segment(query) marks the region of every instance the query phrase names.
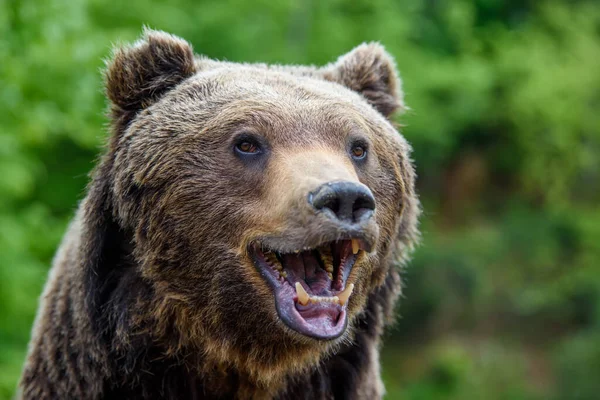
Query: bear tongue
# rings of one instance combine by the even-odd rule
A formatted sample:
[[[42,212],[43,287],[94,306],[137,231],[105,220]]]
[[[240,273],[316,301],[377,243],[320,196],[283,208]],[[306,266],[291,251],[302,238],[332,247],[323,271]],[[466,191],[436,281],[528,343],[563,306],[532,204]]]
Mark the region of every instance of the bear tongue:
[[[293,287],[296,281],[304,281],[310,290],[310,294],[314,295],[327,296],[331,295],[330,291],[331,283],[326,271],[321,268],[312,251],[305,251],[298,253],[282,254],[282,265],[287,274],[287,279]]]

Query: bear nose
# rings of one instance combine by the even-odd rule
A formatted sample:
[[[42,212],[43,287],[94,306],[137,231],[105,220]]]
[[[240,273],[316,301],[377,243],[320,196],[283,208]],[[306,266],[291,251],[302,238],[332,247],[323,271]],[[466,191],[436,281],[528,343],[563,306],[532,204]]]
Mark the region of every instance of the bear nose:
[[[367,220],[372,216],[375,208],[375,200],[371,192],[366,186],[352,182],[342,181],[325,183],[309,194],[309,201],[316,210],[325,212],[330,218],[349,223],[359,223]]]

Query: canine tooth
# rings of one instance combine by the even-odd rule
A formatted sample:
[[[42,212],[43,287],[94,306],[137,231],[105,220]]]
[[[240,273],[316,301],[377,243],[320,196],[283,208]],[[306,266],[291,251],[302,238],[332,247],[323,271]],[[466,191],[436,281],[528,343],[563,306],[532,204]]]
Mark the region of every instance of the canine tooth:
[[[346,304],[349,298],[352,293],[354,286],[352,283],[347,286],[345,290],[337,295],[339,302],[339,304],[343,306],[344,305]]]
[[[309,300],[312,300],[306,291],[300,283],[301,282],[296,282],[295,285],[298,301],[301,305],[305,305],[308,304]]]
[[[284,271],[280,273],[281,276],[285,278],[287,278],[287,273],[288,272]]]
[[[333,276],[331,272],[328,272],[327,274],[330,280],[333,281]]]
[[[358,239],[352,239],[352,248],[353,254],[357,254],[359,252],[360,246],[359,248],[359,243]]]

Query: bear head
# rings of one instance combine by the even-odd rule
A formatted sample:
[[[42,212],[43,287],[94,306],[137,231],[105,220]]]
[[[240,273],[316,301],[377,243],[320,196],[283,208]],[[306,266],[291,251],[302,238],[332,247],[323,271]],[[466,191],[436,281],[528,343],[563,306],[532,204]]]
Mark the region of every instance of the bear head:
[[[143,338],[163,349],[164,354],[179,354],[183,358],[198,358],[198,370],[230,368],[266,386],[293,372],[301,372],[350,340],[368,301],[394,269],[394,265],[403,262],[417,238],[418,203],[409,146],[390,120],[393,113],[404,108],[400,81],[393,60],[379,44],[363,44],[325,67],[297,67],[221,62],[195,55],[186,41],[165,33],[148,30],[133,46],[117,48],[106,67],[106,92],[110,102],[111,134],[106,152],[94,175],[84,214],[88,245],[87,304],[93,314],[113,327],[108,339],[125,353]]]

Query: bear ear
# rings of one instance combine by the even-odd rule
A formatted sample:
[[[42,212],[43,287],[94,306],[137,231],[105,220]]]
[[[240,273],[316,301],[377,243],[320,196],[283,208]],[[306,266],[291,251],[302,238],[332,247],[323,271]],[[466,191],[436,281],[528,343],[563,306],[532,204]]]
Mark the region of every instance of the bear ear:
[[[396,111],[402,111],[406,108],[403,101],[403,94],[401,88],[401,81],[393,59],[379,43],[367,43],[360,45],[338,59],[332,66],[326,67],[325,79],[337,82],[361,94],[375,108],[384,116],[389,117]]]
[[[116,48],[111,59],[107,63],[105,78],[107,96],[111,102],[111,109],[113,118],[123,123],[127,123],[126,119],[131,119],[138,111],[147,107],[156,101],[166,92],[196,72],[194,56],[191,45],[182,39],[164,32],[151,30],[146,28],[141,39],[131,46]]]

